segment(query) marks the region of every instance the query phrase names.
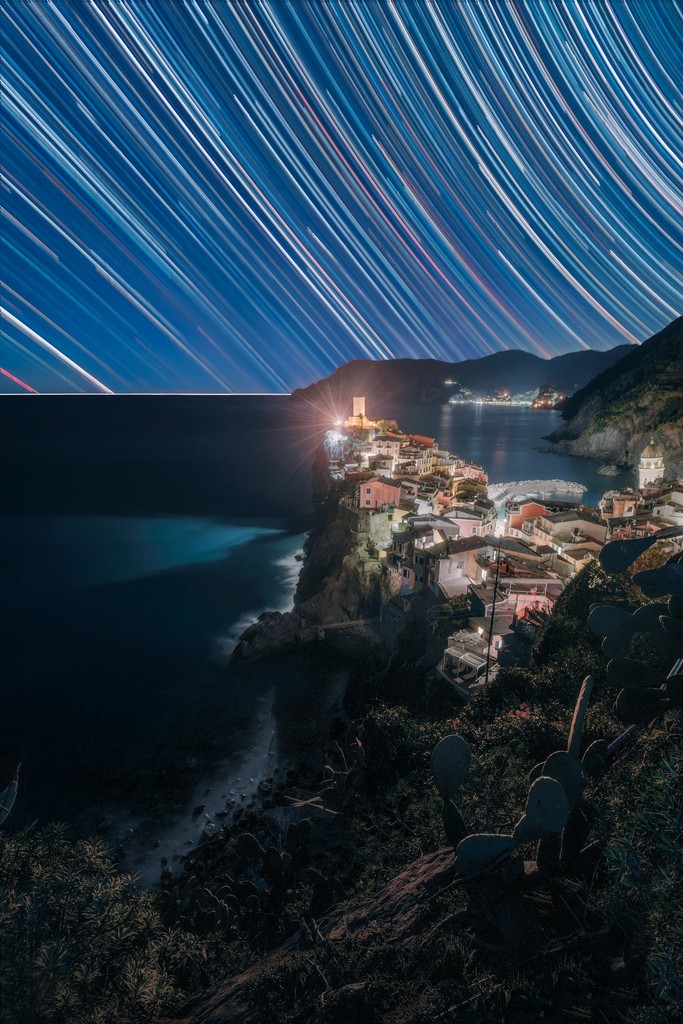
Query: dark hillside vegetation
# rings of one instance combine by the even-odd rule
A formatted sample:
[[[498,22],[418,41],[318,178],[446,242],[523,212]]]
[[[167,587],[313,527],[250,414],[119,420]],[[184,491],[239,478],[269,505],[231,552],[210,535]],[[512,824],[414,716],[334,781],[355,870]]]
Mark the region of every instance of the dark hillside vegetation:
[[[334,407],[340,416],[348,415],[354,394],[367,396],[368,409],[389,409],[396,403],[410,401],[444,402],[461,387],[481,394],[496,393],[503,384],[511,392],[522,392],[552,386],[562,393],[571,394],[605,369],[618,361],[632,346],[622,345],[604,352],[587,350],[546,359],[518,350],[507,350],[484,357],[453,363],[430,359],[353,360],[314,384],[293,392],[292,398],[307,401],[318,407],[327,408]]]
[[[196,1023],[329,1024],[350,1020],[374,1024],[431,1024],[436,1021],[511,1022],[592,1020],[616,1024],[664,1024],[675,1019],[683,992],[680,919],[683,732],[677,679],[648,699],[660,704],[640,727],[629,729],[615,706],[628,688],[626,662],[666,673],[676,659],[650,623],[647,634],[629,627],[652,602],[624,571],[611,576],[594,562],[568,585],[537,647],[535,668],[502,670],[495,682],[459,710],[426,684],[418,638],[408,639],[393,667],[401,683],[393,690],[392,671],[364,660],[356,669],[349,726],[337,726],[324,775],[293,791],[301,806],[295,824],[282,836],[266,819],[214,836],[193,852],[164,895],[143,894],[115,870],[99,844],[72,838],[59,826],[14,833],[5,821],[0,851],[2,946],[0,958],[0,1020],[7,1023],[180,1020]],[[586,835],[570,859],[540,861],[541,846],[531,836],[500,862],[466,874],[458,870],[429,761],[438,742],[455,733],[468,745],[472,760],[458,787],[457,804],[466,832],[512,834],[526,801],[532,769],[567,744],[581,681],[589,672],[594,680],[580,747],[620,740],[603,770],[585,781]],[[607,624],[601,608],[617,608]]]
[[[629,352],[564,402],[561,413],[567,422],[549,437],[562,449],[577,455],[599,458],[630,467],[636,466],[643,448],[652,435],[663,449],[668,477],[672,478],[683,472],[683,317],[679,317],[657,334]]]

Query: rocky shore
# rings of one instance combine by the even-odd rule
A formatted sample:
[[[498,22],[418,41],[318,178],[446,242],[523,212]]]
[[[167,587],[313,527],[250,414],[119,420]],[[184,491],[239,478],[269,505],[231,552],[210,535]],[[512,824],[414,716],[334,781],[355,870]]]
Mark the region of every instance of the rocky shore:
[[[258,619],[243,631],[232,653],[232,659],[240,663],[266,657],[276,652],[290,649],[302,638],[301,617],[294,611],[287,612],[267,611],[259,615]]]
[[[165,888],[198,873],[207,878],[211,864],[232,854],[241,835],[248,831],[267,845],[303,816],[292,806],[292,799],[310,797],[321,783],[325,763],[331,756],[330,728],[333,722],[346,723],[342,703],[349,672],[333,667],[324,698],[316,715],[317,727],[304,743],[300,737],[281,735],[272,693],[261,709],[257,728],[245,748],[217,765],[196,783],[190,800],[182,813],[164,822],[144,824],[134,820],[118,823],[117,844],[120,867],[136,876],[139,884],[147,888]]]
[[[346,728],[343,700],[350,667],[376,653],[379,642],[375,619],[381,600],[379,567],[364,558],[367,539],[357,534],[355,514],[341,501],[342,491],[329,477],[326,457],[322,453],[313,466],[315,497],[314,522],[307,540],[292,611],[264,611],[244,630],[231,654],[231,663],[247,668],[257,662],[264,675],[276,674],[286,658],[322,666],[326,681],[307,697],[306,712],[298,717],[299,735],[293,722],[283,724],[283,711],[270,706],[260,717],[260,730],[243,756],[221,764],[196,786],[194,803],[153,842],[150,834],[136,842],[132,834],[125,845],[124,866],[137,871],[145,885],[167,884],[198,868],[204,877],[211,873],[211,864],[230,857],[241,835],[249,830],[263,844],[274,842],[302,817],[292,802],[313,796],[322,782],[324,765],[334,756],[333,729]],[[314,722],[305,729],[311,703],[319,703]],[[281,703],[288,703],[286,694],[281,694]]]
[[[333,731],[345,727],[344,696],[351,666],[368,658],[377,650],[378,636],[373,624],[381,601],[379,565],[365,558],[367,539],[358,535],[356,515],[341,501],[342,493],[328,477],[326,459],[315,466],[316,495],[314,524],[306,542],[293,607],[290,611],[265,611],[241,633],[230,659],[245,672],[245,686],[256,662],[260,676],[279,679],[260,715],[258,728],[243,751],[215,765],[198,780],[184,811],[165,824],[147,827],[131,821],[119,840],[123,868],[135,872],[144,886],[168,886],[197,870],[206,878],[211,874],[211,862],[229,857],[242,833],[251,832],[264,844],[273,842],[301,817],[292,801],[315,795],[322,782],[324,765],[334,757]],[[294,664],[311,679],[320,673],[315,692],[308,685],[288,693],[282,674]],[[297,700],[305,705],[297,716]]]

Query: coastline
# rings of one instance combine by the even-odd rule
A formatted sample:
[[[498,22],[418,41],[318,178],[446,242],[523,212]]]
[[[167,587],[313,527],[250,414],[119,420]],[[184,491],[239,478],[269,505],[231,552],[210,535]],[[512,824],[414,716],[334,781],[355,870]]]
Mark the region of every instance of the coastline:
[[[278,693],[277,684],[262,698],[256,729],[246,738],[244,747],[220,762],[196,780],[191,797],[180,814],[167,815],[161,820],[117,820],[118,868],[134,875],[141,887],[157,890],[178,882],[208,846],[224,848],[245,832],[259,832],[268,817],[284,832],[289,822],[300,817],[287,799],[294,794],[312,794],[320,784],[325,764],[332,752],[331,731],[335,721],[346,724],[347,716],[343,707],[352,661],[350,654],[358,641],[341,638],[341,643],[322,643],[274,657],[265,657],[260,664],[274,674],[288,661],[326,663],[321,687],[299,695],[299,705],[291,693]]]
[[[257,731],[248,749],[241,750],[222,761],[211,771],[196,782],[190,799],[182,813],[171,821],[139,823],[123,846],[124,855],[119,865],[122,871],[132,873],[145,888],[154,888],[181,865],[189,850],[196,847],[203,839],[214,835],[223,824],[234,824],[239,810],[244,811],[254,806],[260,785],[269,777],[275,785],[284,769],[273,764],[276,731],[273,713],[273,692],[268,699],[262,699]]]
[[[323,638],[316,628],[309,633],[313,643],[302,642],[295,597],[305,568],[311,569],[310,552],[317,531],[307,535],[305,546],[280,561],[289,568],[286,600],[279,601],[280,609],[244,614],[217,643],[217,659],[244,673],[247,686],[250,674],[276,680],[260,698],[255,728],[248,731],[241,749],[218,761],[194,780],[191,793],[183,802],[182,809],[147,819],[116,820],[115,834],[120,869],[135,875],[139,885],[154,890],[177,882],[207,846],[227,846],[244,831],[259,830],[270,813],[277,818],[281,829],[297,817],[286,797],[293,793],[313,792],[321,782],[324,765],[332,753],[331,729],[335,721],[346,722],[343,703],[352,664],[375,649],[379,637],[368,625],[339,624]],[[254,654],[241,658],[236,654],[253,634],[263,643]]]
[[[96,828],[112,846],[120,869],[133,874],[144,888],[155,888],[164,880],[163,874],[179,868],[189,851],[224,827],[229,827],[254,808],[283,782],[294,767],[293,757],[279,757],[275,685],[256,697],[257,710],[251,725],[241,727],[235,738],[239,747],[226,756],[215,759],[215,747],[205,747],[176,764],[177,790],[159,791],[160,805],[156,813],[148,811],[149,799],[144,800],[141,810],[126,814],[119,799],[90,810],[83,818],[98,817]],[[241,615],[224,634],[216,637],[208,659],[226,669],[239,639],[265,612],[254,609]],[[291,534],[297,547],[273,564],[285,572],[285,587],[279,605],[284,614],[291,610],[302,565],[304,534]]]

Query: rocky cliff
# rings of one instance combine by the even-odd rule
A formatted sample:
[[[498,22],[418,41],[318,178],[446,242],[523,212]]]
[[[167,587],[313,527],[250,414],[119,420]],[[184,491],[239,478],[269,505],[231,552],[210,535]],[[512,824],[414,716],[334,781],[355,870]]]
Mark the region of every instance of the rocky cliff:
[[[309,623],[319,625],[377,616],[381,605],[395,595],[390,581],[382,569],[375,545],[384,542],[390,531],[389,515],[385,513],[359,517],[355,507],[355,482],[332,482],[328,472],[328,460],[322,449],[314,465],[314,526],[305,545],[305,557],[295,596],[296,611]]]
[[[565,403],[563,415],[567,422],[550,436],[558,449],[580,456],[600,459],[604,462],[631,468],[636,467],[643,448],[652,435],[664,451],[667,473],[669,477],[683,474],[683,317],[679,317],[660,332],[629,352],[612,367],[599,375]]]
[[[295,595],[293,612],[266,612],[242,634],[234,653],[236,660],[247,660],[267,655],[295,644],[302,635],[302,627],[319,626],[373,617],[379,614],[380,604],[394,595],[388,589],[389,585],[373,552],[373,542],[389,528],[386,514],[364,518],[361,524],[356,511],[345,502],[353,497],[354,484],[331,480],[328,471],[328,460],[322,446],[316,457],[313,469],[314,521],[304,548],[304,559]]]
[[[323,624],[377,616],[382,598],[382,583],[380,562],[368,553],[373,539],[368,531],[360,531],[358,516],[353,510],[337,500],[328,521],[312,532],[306,549],[304,562],[295,600],[298,613],[310,624]]]

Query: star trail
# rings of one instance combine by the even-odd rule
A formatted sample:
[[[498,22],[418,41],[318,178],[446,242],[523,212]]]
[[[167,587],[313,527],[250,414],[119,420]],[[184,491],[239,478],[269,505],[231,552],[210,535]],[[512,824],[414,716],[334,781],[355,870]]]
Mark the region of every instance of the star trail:
[[[0,392],[288,392],[355,358],[430,357],[455,361],[516,347],[544,356],[644,340],[682,312],[683,184],[683,6],[672,0],[558,2],[347,0],[340,2],[43,1],[8,0],[3,10],[3,329]]]

